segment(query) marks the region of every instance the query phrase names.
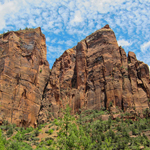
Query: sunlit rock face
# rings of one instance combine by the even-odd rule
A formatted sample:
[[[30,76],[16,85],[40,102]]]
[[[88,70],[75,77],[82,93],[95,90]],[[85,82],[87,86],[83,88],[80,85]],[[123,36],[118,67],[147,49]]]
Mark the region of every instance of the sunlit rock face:
[[[4,34],[0,36],[0,116],[1,120],[8,120],[9,123],[14,123],[20,126],[31,126],[36,127],[36,126],[41,105],[42,97],[45,87],[49,79],[50,73],[49,69],[49,65],[46,59],[46,51],[45,36],[41,32],[41,28],[26,30],[15,31],[17,32],[12,31]]]
[[[148,100],[150,97],[150,89],[149,70],[147,65],[142,62],[137,60],[135,55],[133,52],[129,52],[127,57],[123,48],[118,46],[115,35],[112,29],[107,25],[99,30],[93,33],[80,42],[75,47],[64,52],[61,57],[56,60],[51,71],[50,80],[48,84],[47,92],[45,98],[46,101],[50,102],[49,111],[52,112],[53,116],[56,117],[62,116],[60,110],[65,108],[66,104],[69,104],[72,109],[72,114],[74,114],[80,110],[93,109],[100,110],[104,108],[109,109],[110,106],[112,106],[112,111],[115,111],[115,109],[121,109],[125,111],[127,110],[134,109],[139,112],[141,112],[148,107]]]
[[[136,56],[133,52],[129,52],[127,57],[123,48],[118,46],[114,32],[108,25],[88,36],[74,47],[65,51],[55,62],[50,72],[48,61],[46,59],[46,50],[45,37],[41,32],[41,28],[27,30],[13,31],[0,35],[0,123],[3,120],[8,120],[8,122],[18,124],[16,125],[25,127],[30,126],[36,127],[38,123],[43,123],[54,117],[62,117],[61,109],[64,109],[68,103],[71,108],[71,113],[75,114],[82,110],[90,109],[99,110],[106,108],[113,112],[119,109],[126,111],[134,110],[140,112],[149,107],[148,104],[148,100],[150,97],[150,86],[149,69],[147,65],[142,62],[137,60]]]

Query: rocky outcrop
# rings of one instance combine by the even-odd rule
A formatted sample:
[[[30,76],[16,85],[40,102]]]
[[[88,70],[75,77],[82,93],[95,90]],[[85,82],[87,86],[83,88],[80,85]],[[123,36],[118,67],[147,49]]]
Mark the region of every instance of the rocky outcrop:
[[[36,127],[39,112],[41,108],[41,105],[45,88],[48,82],[50,73],[49,69],[49,65],[46,59],[46,51],[45,36],[41,32],[41,28],[36,28],[38,29],[22,30],[16,32],[12,31],[4,34],[0,36],[0,118],[8,120],[8,122],[17,124],[19,126],[31,126]]]
[[[123,48],[118,46],[114,32],[108,25],[88,36],[74,47],[65,51],[55,62],[50,72],[48,61],[46,59],[46,52],[45,37],[41,32],[40,28],[28,30],[23,30],[15,32],[12,31],[0,36],[0,123],[5,119],[11,123],[15,123],[19,126],[32,126],[36,127],[36,124],[46,122],[51,118],[56,117],[62,117],[62,109],[64,109],[68,103],[72,110],[72,114],[76,114],[81,110],[92,109],[99,110],[104,109],[108,109],[113,112],[118,112],[121,110],[131,112],[135,111],[140,113],[148,107],[148,102],[150,98],[150,82],[148,66],[142,62],[137,60],[135,55],[133,52],[129,52],[127,57]]]
[[[56,60],[52,69],[50,77],[50,81],[48,84],[47,93],[45,96],[45,101],[50,102],[49,111],[53,113],[51,114],[55,117],[61,116],[61,108],[64,109],[66,104],[69,104],[72,109],[72,114],[74,114],[80,110],[91,109],[95,109],[100,110],[105,108],[110,110],[114,112],[118,109],[126,111],[135,110],[138,112],[142,112],[144,109],[148,108],[148,100],[150,97],[150,87],[149,70],[147,65],[142,62],[137,60],[135,55],[133,52],[129,52],[127,57],[125,52],[123,48],[118,46],[115,35],[112,29],[107,24],[106,26],[90,35],[80,42],[72,49],[67,50],[60,58]]]

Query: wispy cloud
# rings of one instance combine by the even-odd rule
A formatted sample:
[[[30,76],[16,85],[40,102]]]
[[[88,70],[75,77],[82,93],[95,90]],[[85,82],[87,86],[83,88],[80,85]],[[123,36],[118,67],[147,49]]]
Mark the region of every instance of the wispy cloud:
[[[123,39],[119,40],[118,41],[118,45],[121,46],[130,46],[131,44],[131,43]]]
[[[79,23],[83,21],[82,15],[81,17],[81,12],[80,11],[76,11],[73,18],[70,22],[72,26],[77,25],[75,24]]]
[[[47,42],[50,42],[50,38],[48,36],[46,39]]]
[[[150,50],[150,41],[148,42],[146,42],[141,45],[141,51],[144,52],[146,52],[149,48]]]

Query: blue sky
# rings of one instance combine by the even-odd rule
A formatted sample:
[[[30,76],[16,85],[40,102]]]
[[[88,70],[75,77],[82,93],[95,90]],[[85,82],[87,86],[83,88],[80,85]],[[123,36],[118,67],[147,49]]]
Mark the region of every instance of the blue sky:
[[[46,37],[47,51],[47,58],[49,62],[51,69],[55,60],[66,50],[76,45],[80,41],[90,34],[108,24],[114,30],[119,46],[122,46],[126,52],[131,51],[135,52],[138,59],[146,63],[150,66],[150,0],[0,0],[0,33],[7,32],[7,30],[15,30],[23,29],[26,27],[31,28],[35,28],[40,26],[42,30]]]

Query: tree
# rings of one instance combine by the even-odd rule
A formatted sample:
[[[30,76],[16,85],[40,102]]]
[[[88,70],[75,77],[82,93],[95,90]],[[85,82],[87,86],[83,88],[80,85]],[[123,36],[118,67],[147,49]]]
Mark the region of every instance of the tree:
[[[73,149],[80,150],[82,146],[82,149],[87,149],[85,150],[91,149],[93,145],[91,139],[89,135],[84,132],[82,125],[78,124],[74,117],[72,115],[71,117],[70,110],[71,110],[69,106],[67,104],[67,107],[65,111],[64,112],[64,118],[62,119],[61,128],[61,129],[58,134],[57,140],[57,144],[56,146],[58,149],[69,150]]]

